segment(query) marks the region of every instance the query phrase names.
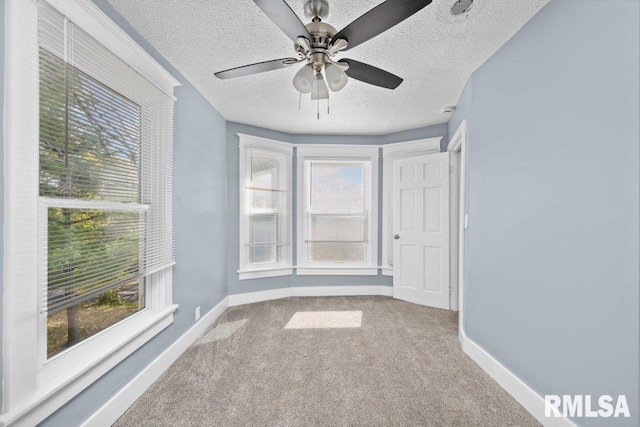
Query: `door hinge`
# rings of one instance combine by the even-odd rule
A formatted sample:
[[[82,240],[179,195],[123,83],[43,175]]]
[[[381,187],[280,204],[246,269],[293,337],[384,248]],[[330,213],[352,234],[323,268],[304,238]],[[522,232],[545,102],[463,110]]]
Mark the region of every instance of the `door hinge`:
[[[454,166],[450,165],[449,170],[449,174],[453,174],[454,170]]]

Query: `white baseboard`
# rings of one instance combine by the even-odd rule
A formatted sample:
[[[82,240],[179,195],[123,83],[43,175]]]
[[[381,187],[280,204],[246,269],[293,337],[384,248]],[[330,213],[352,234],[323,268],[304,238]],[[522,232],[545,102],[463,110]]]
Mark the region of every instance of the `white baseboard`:
[[[126,385],[87,420],[81,425],[87,427],[102,427],[111,426],[178,358],[192,344],[215,322],[228,306],[228,296],[207,313],[186,332]]]
[[[271,300],[290,297],[292,296],[291,288],[280,288],[272,290],[261,291],[229,295],[228,297],[229,307],[231,307],[258,302]]]
[[[301,296],[393,296],[393,288],[390,286],[384,286],[378,285],[376,286],[334,286],[312,287],[292,287],[293,295],[294,297]]]
[[[542,424],[546,427],[575,427],[575,425],[569,418],[551,417],[545,417],[544,404],[544,399],[519,378],[504,366],[485,350],[476,343],[467,337],[464,331],[460,330],[460,339],[463,351],[470,357],[504,389]]]
[[[389,286],[323,286],[319,287],[298,287],[282,288],[271,290],[229,295],[229,307],[264,301],[290,297],[308,297],[331,296],[392,296],[393,292],[393,288]]]

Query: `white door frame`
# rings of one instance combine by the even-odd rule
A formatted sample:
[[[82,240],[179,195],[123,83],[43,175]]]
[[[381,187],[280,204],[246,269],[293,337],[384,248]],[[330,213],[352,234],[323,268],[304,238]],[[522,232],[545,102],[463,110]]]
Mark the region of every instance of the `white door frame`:
[[[451,275],[451,285],[454,292],[457,288],[459,319],[458,323],[459,337],[461,340],[464,335],[464,325],[463,321],[464,315],[463,297],[464,287],[464,264],[465,222],[468,222],[468,217],[466,213],[466,154],[467,122],[465,118],[461,123],[449,142],[446,150],[450,152],[453,165],[452,172],[456,172],[456,166],[460,171],[460,184],[457,183],[457,173],[452,173],[452,183],[450,191],[451,205],[450,214],[451,240],[452,256],[450,259],[451,265],[458,265],[457,272]],[[460,153],[458,161],[458,152]]]
[[[454,151],[448,150],[449,154],[449,211],[450,233],[449,256],[450,296],[450,310],[455,311],[459,311],[458,290],[458,262],[459,210],[459,178],[458,174],[459,166],[459,151]]]

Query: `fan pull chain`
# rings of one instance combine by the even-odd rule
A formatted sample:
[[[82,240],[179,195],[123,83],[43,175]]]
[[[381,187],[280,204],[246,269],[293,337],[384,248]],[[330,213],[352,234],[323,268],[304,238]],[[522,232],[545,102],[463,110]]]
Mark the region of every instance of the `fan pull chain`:
[[[327,100],[327,115],[331,114],[330,113],[329,104],[329,97]]]
[[[299,110],[301,110],[301,100],[302,94],[303,93],[299,92]]]
[[[317,103],[317,120],[319,120],[319,105],[320,101],[318,96]]]

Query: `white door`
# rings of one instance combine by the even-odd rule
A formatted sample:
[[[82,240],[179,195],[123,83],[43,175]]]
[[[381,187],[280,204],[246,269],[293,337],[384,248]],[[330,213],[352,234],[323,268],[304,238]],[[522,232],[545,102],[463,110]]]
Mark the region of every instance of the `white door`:
[[[393,291],[394,297],[411,302],[440,308],[449,309],[449,152],[396,160],[393,167],[393,230],[394,234],[393,257],[394,262]]]

